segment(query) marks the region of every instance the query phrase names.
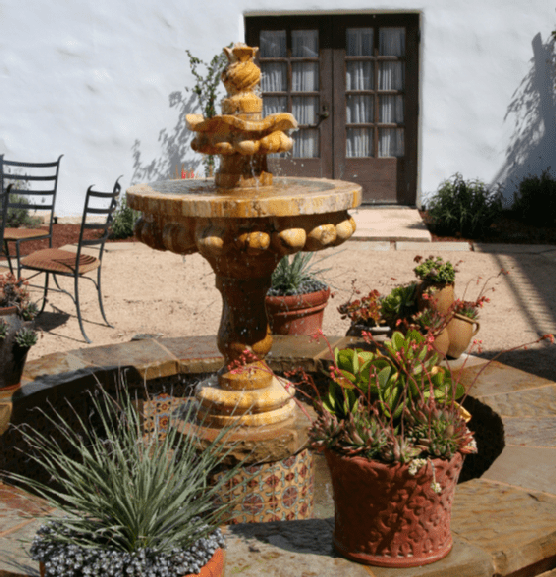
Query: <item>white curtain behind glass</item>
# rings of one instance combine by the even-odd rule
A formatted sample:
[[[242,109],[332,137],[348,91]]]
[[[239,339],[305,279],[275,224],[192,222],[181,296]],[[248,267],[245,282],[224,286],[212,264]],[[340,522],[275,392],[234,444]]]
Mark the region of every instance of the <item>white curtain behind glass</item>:
[[[348,60],[346,64],[346,91],[372,90],[374,86],[374,80],[373,63],[368,60]],[[346,32],[346,55],[353,57],[366,57],[373,56],[374,50],[374,32],[372,28],[349,28]],[[374,121],[373,95],[346,95],[346,124],[370,123]],[[352,127],[346,130],[346,156],[351,158],[358,157],[367,157],[372,155],[372,129],[367,127],[356,128]]]
[[[260,33],[260,57],[286,57],[286,30],[280,30],[276,31],[272,30],[262,30]]]
[[[311,92],[318,92],[320,88],[319,83],[319,62],[294,62],[293,58],[315,58],[319,56],[319,43],[318,30],[292,30],[292,83],[291,90],[296,93]],[[314,158],[319,156],[319,129],[303,128],[294,133],[294,146],[292,152],[293,158]],[[300,125],[313,125],[317,123],[319,108],[319,96],[303,96],[296,94],[292,99],[292,113]]]
[[[379,29],[379,56],[391,56],[401,58],[405,56],[405,29],[400,27],[388,27]],[[404,90],[405,85],[404,70],[404,61],[386,61],[379,64],[378,79],[378,90]],[[402,157],[405,152],[403,128],[379,128],[379,140],[378,157]],[[379,95],[379,122],[384,123],[404,123],[404,97],[400,95]]]

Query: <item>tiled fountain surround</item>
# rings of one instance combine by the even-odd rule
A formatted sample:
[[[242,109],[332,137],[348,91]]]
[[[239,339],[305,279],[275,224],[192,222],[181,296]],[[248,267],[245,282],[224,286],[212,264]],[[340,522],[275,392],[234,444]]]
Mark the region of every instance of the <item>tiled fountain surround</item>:
[[[241,573],[244,577],[312,574],[322,576],[431,576],[533,576],[556,568],[556,384],[495,362],[484,371],[474,385],[473,396],[500,416],[503,426],[505,446],[491,467],[480,477],[458,485],[453,511],[454,550],[444,560],[425,567],[403,570],[364,567],[335,557],[332,544],[333,510],[325,468],[317,458],[315,519],[234,525],[227,529],[227,574]],[[13,403],[0,399],[0,424],[48,398],[52,401],[90,385],[94,374],[112,375],[123,367],[148,380],[182,373],[187,374],[216,371],[223,363],[214,336],[153,339],[53,354],[27,364],[23,388],[14,396]],[[0,577],[11,577],[9,572],[18,570],[15,540],[36,530],[36,522],[19,517],[28,509],[8,491],[0,492]],[[315,342],[306,337],[276,337],[268,362],[275,371],[300,365],[309,370],[316,370],[328,353],[327,344]],[[463,377],[468,383],[481,366],[482,360],[470,358]],[[339,337],[330,339],[332,346],[346,346],[351,339]],[[37,516],[34,508],[29,514]]]

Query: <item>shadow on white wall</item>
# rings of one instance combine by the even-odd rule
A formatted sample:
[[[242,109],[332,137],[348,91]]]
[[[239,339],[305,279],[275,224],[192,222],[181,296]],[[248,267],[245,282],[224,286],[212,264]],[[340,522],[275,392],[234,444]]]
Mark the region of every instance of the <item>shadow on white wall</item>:
[[[493,180],[493,185],[500,184],[503,192],[505,207],[511,206],[514,194],[520,181],[531,174],[538,175],[547,168],[556,176],[556,107],[554,101],[556,58],[554,52],[554,38],[543,43],[539,32],[532,40],[533,53],[530,70],[514,93],[503,120],[515,123],[506,151],[506,160]]]
[[[172,129],[163,128],[159,133],[158,141],[167,154],[162,154],[157,158],[148,160],[143,158],[140,141],[136,139],[132,147],[133,167],[132,184],[176,178],[176,168],[180,172],[182,167],[187,171],[197,172],[202,162],[201,158],[184,160],[191,155],[190,143],[192,138],[192,133],[186,128],[185,115],[195,111],[195,95],[185,96],[185,92],[176,91],[169,94],[169,108],[177,111],[177,122]]]

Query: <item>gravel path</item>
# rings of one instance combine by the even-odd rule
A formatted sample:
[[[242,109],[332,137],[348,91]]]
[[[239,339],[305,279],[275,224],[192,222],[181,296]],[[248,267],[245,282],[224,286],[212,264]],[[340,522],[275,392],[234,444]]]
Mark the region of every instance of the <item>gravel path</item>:
[[[340,247],[317,254],[318,259],[326,257],[321,266],[330,269],[324,275],[336,294],[325,312],[324,333],[330,335],[344,335],[350,322],[341,319],[336,307],[350,298],[352,282],[364,293],[374,288],[386,294],[394,285],[413,280],[414,257],[419,254],[425,257],[434,254],[459,264],[456,285],[456,296],[470,298],[476,296],[485,280],[496,291],[489,294],[491,301],[482,311],[478,338],[482,339],[483,355],[492,356],[501,351],[536,339],[541,334],[556,332],[556,245],[478,245],[473,252],[438,251],[433,242],[424,251],[402,250],[379,251],[378,244],[351,241]],[[60,351],[128,341],[137,334],[155,334],[170,336],[215,334],[218,330],[221,311],[221,297],[214,285],[214,274],[209,264],[198,254],[183,257],[172,253],[155,251],[139,243],[124,243],[108,249],[103,266],[103,292],[106,313],[114,328],[103,326],[93,283],[82,282],[81,299],[86,331],[94,343],[87,346],[81,335],[71,298],[51,292],[45,312],[38,320],[43,336],[29,354],[29,359]],[[527,350],[507,354],[501,358],[504,362],[556,380],[556,347],[549,347],[546,342]],[[498,275],[503,268],[509,275]]]

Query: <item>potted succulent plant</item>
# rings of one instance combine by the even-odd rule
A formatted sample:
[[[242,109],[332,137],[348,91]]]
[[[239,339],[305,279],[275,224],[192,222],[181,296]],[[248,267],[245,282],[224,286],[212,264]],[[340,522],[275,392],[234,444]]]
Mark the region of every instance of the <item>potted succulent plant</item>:
[[[431,301],[434,302],[434,306],[443,314],[447,314],[455,298],[454,293],[454,287],[456,270],[450,261],[446,261],[441,257],[435,257],[431,255],[427,259],[423,261],[421,256],[416,256],[414,261],[418,263],[414,269],[414,273],[421,282],[419,289],[419,296],[420,308],[425,308],[430,305]]]
[[[328,394],[315,402],[316,415],[310,431],[312,447],[324,451],[331,473],[335,504],[335,548],[343,556],[362,563],[390,567],[409,567],[433,562],[447,555],[452,545],[450,526],[451,505],[464,454],[476,451],[476,444],[466,422],[470,417],[455,400],[464,394],[462,386],[454,381],[448,368],[437,366],[439,356],[430,347],[430,339],[411,329],[405,336],[397,331],[383,344],[375,342],[375,352],[356,349],[335,350]]]
[[[177,577],[199,575],[221,577],[224,571],[224,541],[220,526],[235,503],[232,499],[222,499],[222,494],[240,465],[229,468],[215,483],[209,483],[209,476],[230,452],[220,442],[229,431],[223,430],[209,446],[199,452],[193,437],[180,434],[176,427],[169,426],[163,433],[156,424],[151,434],[145,434],[138,403],[122,385],[114,398],[102,388],[90,395],[94,424],[80,419],[77,429],[57,413],[54,417],[45,416],[65,441],[62,445],[52,436],[30,428],[21,429],[30,457],[57,482],[58,489],[16,474],[8,474],[7,478],[23,485],[43,497],[65,517],[53,517],[40,528],[30,548],[31,557],[40,562],[41,576],[64,577]],[[192,402],[179,418],[194,419],[195,406]]]
[[[33,328],[33,320],[37,314],[37,308],[30,300],[27,282],[21,279],[17,279],[10,273],[0,276],[0,395],[10,394],[19,388],[23,370],[28,351],[37,341],[37,335]]]
[[[292,257],[286,255],[281,259],[272,276],[272,283],[265,300],[267,315],[272,333],[279,335],[312,335],[322,328],[324,310],[327,305],[330,294],[330,287],[317,277],[326,270],[313,270],[313,253],[298,252]]]

